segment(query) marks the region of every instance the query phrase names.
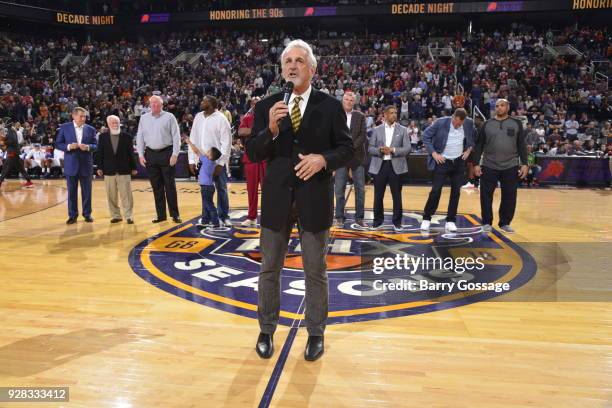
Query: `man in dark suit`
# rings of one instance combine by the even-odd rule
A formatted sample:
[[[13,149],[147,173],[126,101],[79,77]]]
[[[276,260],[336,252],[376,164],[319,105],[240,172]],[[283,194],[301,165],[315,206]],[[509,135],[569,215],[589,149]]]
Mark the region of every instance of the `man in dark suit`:
[[[133,224],[133,199],[131,187],[131,176],[136,175],[137,170],[132,137],[128,134],[121,131],[119,117],[112,115],[107,117],[108,131],[100,134],[98,142],[98,148],[96,160],[98,169],[97,174],[104,177],[108,203],[111,216],[110,223],[117,223],[122,221],[121,212],[119,206],[119,196],[124,215],[128,224]]]
[[[392,220],[396,233],[402,230],[403,207],[401,194],[402,186],[402,174],[408,173],[407,157],[411,150],[411,142],[406,128],[397,123],[397,108],[393,105],[389,105],[384,110],[384,123],[378,126],[373,130],[368,150],[371,156],[369,172],[374,175],[374,218],[371,229],[379,229],[383,227],[384,215],[384,207],[383,202],[387,183],[390,188],[393,201],[393,213]]]
[[[366,123],[364,114],[353,109],[355,102],[355,94],[351,91],[346,91],[343,97],[342,104],[347,116],[347,122],[353,141],[353,146],[355,151],[354,156],[347,166],[337,169],[334,176],[335,184],[336,207],[335,208],[335,227],[340,228],[344,227],[345,217],[345,191],[350,171],[352,177],[355,193],[355,222],[361,227],[365,228],[364,219],[365,183],[365,171],[363,165],[366,160],[367,139],[366,134]]]
[[[428,231],[430,227],[431,218],[437,210],[443,185],[448,177],[451,182],[451,190],[445,227],[447,232],[456,232],[456,217],[461,187],[465,177],[466,169],[466,162],[475,144],[473,119],[467,118],[467,112],[462,108],[458,108],[451,117],[438,118],[434,123],[425,130],[423,137],[424,144],[429,154],[428,161],[428,170],[433,171],[432,182],[432,187],[425,207],[421,230]]]
[[[278,93],[260,101],[255,107],[255,119],[251,135],[246,144],[248,157],[252,162],[268,161],[262,191],[260,248],[263,255],[258,287],[258,318],[261,332],[257,340],[256,351],[261,358],[270,358],[273,352],[272,338],[279,320],[280,306],[280,274],[283,268],[291,231],[297,220],[306,285],[305,294],[305,321],[309,335],[304,356],[309,362],[318,359],[324,352],[323,336],[328,312],[328,289],[325,259],[330,228],[333,220],[333,201],[332,172],[348,163],[353,156],[353,145],[346,122],[346,115],[339,101],[311,87],[311,80],[315,73],[317,63],[310,46],[302,40],[294,40],[287,45],[281,56],[282,75],[285,80],[295,83],[287,105],[283,100],[283,93]]]
[[[95,127],[85,124],[87,112],[83,107],[75,107],[72,112],[73,122],[62,124],[59,128],[56,141],[56,148],[65,152],[64,163],[64,171],[67,180],[68,194],[68,209],[69,217],[66,224],[75,224],[78,214],[78,187],[80,183],[81,189],[83,216],[86,222],[93,222],[91,203],[91,194],[93,170],[93,162],[92,153],[97,149],[96,132]]]

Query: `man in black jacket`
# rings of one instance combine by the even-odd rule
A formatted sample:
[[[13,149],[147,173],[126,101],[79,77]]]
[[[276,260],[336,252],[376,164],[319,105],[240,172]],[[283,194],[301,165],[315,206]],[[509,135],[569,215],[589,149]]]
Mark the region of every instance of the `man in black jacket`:
[[[34,186],[30,178],[23,165],[23,163],[20,157],[20,149],[16,132],[9,122],[8,129],[0,128],[0,149],[6,152],[6,158],[3,163],[2,172],[0,176],[0,187],[5,179],[13,169],[16,169],[27,181],[22,185],[27,188]]]
[[[356,100],[355,94],[351,91],[346,91],[343,97],[342,104],[347,117],[347,122],[353,141],[354,153],[354,157],[346,167],[342,167],[336,170],[334,178],[336,202],[335,213],[335,226],[342,229],[346,220],[345,213],[345,191],[349,176],[349,171],[353,181],[355,202],[355,223],[365,229],[364,218],[365,190],[365,173],[364,164],[366,160],[367,140],[365,115],[359,111],[353,110]]]
[[[328,312],[328,288],[325,257],[327,252],[329,232],[333,217],[333,195],[332,172],[341,167],[346,166],[353,156],[353,143],[346,123],[347,119],[340,101],[311,87],[311,80],[315,73],[317,63],[310,46],[300,39],[289,43],[281,55],[282,76],[287,81],[293,82],[294,87],[287,104],[283,100],[283,92],[264,98],[255,107],[254,125],[246,146],[249,159],[254,162],[268,161],[262,192],[260,249],[263,256],[258,286],[258,318],[261,332],[256,345],[257,354],[263,358],[271,358],[273,351],[272,337],[278,323],[280,310],[280,275],[283,268],[292,226],[297,222],[302,254],[305,283],[305,321],[309,335],[304,356],[309,362],[318,359],[324,352],[323,336]]]
[[[132,137],[126,133],[120,130],[120,120],[116,115],[107,116],[108,131],[99,135],[97,158],[97,174],[104,177],[109,209],[111,216],[111,223],[117,223],[122,221],[118,199],[120,195],[122,209],[128,224],[133,224],[133,199],[131,187],[131,176],[137,174]]]

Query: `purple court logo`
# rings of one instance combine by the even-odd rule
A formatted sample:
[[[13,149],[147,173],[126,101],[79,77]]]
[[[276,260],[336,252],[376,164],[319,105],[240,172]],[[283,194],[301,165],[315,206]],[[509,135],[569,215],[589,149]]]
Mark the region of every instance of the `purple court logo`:
[[[351,222],[351,213],[343,228],[331,228],[327,257],[329,288],[329,323],[344,323],[403,316],[437,311],[500,297],[522,286],[536,274],[536,263],[526,251],[496,231],[483,233],[476,216],[466,214],[457,216],[457,232],[445,233],[443,216],[433,217],[431,230],[426,234],[419,230],[421,214],[405,213],[401,232],[394,231],[389,214],[385,214],[387,228],[375,230],[366,230]],[[132,268],[141,278],[159,288],[182,298],[239,315],[256,318],[258,273],[260,268],[259,228],[238,226],[246,217],[246,210],[236,210],[231,215],[234,226],[201,231],[196,225],[197,218],[161,233],[140,243],[130,252],[129,261]],[[305,284],[298,233],[295,229],[291,235],[288,253],[282,274],[281,323],[287,325],[303,318],[301,306],[305,291]]]

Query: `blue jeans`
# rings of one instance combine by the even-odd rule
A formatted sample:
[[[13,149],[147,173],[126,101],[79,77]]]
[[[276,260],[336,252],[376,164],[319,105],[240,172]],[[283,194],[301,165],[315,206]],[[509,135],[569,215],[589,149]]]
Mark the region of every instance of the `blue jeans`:
[[[355,206],[355,221],[363,221],[364,217],[365,189],[365,172],[364,167],[360,165],[356,169],[352,170],[352,175],[354,188]],[[348,179],[348,167],[343,167],[336,170],[335,173],[334,187],[336,199],[335,218],[342,221],[345,221],[345,207],[346,203],[345,196],[345,189]]]
[[[213,177],[214,184],[218,192],[217,201],[218,213],[219,219],[224,221],[229,218],[229,201],[227,189],[227,184],[228,178],[227,173],[226,166],[224,166],[219,175]]]
[[[214,185],[200,185],[201,189],[202,207],[202,223],[205,224],[211,223],[215,226],[219,226],[219,219],[216,207],[215,207],[213,199],[214,197],[215,189]]]

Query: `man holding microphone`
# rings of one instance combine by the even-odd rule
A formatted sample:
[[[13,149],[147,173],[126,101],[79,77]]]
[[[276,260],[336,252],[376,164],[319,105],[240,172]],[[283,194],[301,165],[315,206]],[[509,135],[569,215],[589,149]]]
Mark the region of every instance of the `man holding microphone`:
[[[324,334],[328,310],[328,287],[325,256],[327,252],[329,232],[333,218],[333,171],[348,164],[353,156],[353,145],[347,125],[346,114],[339,100],[312,88],[311,81],[316,71],[317,62],[309,45],[300,39],[289,42],[281,55],[282,77],[294,85],[283,92],[264,98],[255,107],[255,119],[251,135],[245,146],[250,160],[255,162],[268,161],[262,192],[260,248],[263,256],[258,286],[258,316],[260,332],[255,349],[261,358],[270,358],[273,353],[273,335],[279,320],[281,291],[280,281],[292,227],[297,223],[301,247],[305,280],[305,322],[309,336],[304,355],[307,361],[317,360],[324,352]]]

